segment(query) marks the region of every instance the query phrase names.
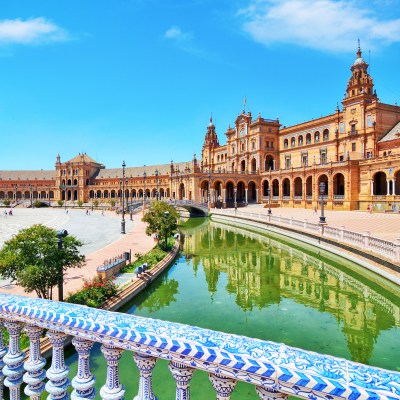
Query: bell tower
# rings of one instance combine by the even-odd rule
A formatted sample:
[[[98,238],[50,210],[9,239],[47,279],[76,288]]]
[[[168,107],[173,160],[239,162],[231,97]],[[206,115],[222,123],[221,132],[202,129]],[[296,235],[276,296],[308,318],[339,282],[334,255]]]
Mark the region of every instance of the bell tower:
[[[208,125],[202,150],[202,167],[208,169],[212,169],[214,149],[220,146],[217,134],[215,130],[215,126],[212,121],[212,117],[211,115],[209,125]]]
[[[373,81],[372,77],[368,74],[368,63],[366,63],[362,57],[362,52],[360,48],[360,43],[358,40],[358,46],[357,57],[351,68],[352,75],[349,80],[347,86],[345,97],[343,103],[348,102],[353,102],[354,100],[371,99],[377,95],[373,91]]]

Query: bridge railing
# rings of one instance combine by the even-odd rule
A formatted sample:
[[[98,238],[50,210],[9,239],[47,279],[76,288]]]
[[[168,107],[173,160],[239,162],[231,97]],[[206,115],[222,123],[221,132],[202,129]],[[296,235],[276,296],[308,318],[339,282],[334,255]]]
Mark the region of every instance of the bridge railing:
[[[254,220],[264,223],[269,222],[294,228],[309,233],[315,234],[342,242],[361,249],[367,251],[383,256],[395,262],[400,262],[400,240],[393,242],[371,236],[369,232],[360,233],[347,230],[344,227],[338,228],[311,222],[304,220],[296,220],[292,218],[285,218],[269,214],[252,212],[239,210],[230,210],[212,209],[213,214],[225,215]]]
[[[379,369],[337,358],[297,349],[284,344],[265,341],[169,322],[125,314],[121,319],[121,314],[77,305],[5,294],[0,294],[0,317],[9,333],[9,342],[7,348],[0,340],[0,362],[3,367],[0,376],[0,398],[4,398],[3,385],[8,386],[11,400],[20,400],[21,384],[26,383],[24,393],[32,399],[39,400],[44,392],[50,393],[49,399],[68,399],[68,386],[73,386],[72,399],[93,399],[96,395],[94,387],[95,378],[90,370],[90,353],[94,342],[101,343],[101,349],[107,365],[106,379],[98,395],[104,400],[115,400],[124,398],[126,382],[120,382],[118,363],[124,351],[133,352],[133,358],[140,372],[138,400],[156,399],[155,394],[163,388],[155,388],[153,394],[152,371],[158,359],[169,360],[169,368],[176,382],[176,399],[189,399],[190,380],[195,370],[207,371],[217,399],[229,399],[237,381],[243,381],[253,385],[260,399],[286,399],[289,394],[308,399],[400,399],[400,373]],[[65,363],[63,345],[68,336],[72,336],[72,342],[78,354],[78,374],[70,380],[68,367]],[[40,338],[45,329],[52,347],[52,360],[50,368],[45,372],[45,362],[40,352]],[[24,353],[20,350],[19,339],[23,328],[30,340],[29,358],[24,362]]]

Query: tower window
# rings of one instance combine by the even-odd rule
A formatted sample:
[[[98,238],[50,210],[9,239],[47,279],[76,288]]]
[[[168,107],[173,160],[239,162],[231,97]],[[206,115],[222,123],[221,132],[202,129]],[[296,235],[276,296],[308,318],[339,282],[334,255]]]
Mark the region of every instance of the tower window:
[[[352,151],[356,151],[356,143],[352,143]]]

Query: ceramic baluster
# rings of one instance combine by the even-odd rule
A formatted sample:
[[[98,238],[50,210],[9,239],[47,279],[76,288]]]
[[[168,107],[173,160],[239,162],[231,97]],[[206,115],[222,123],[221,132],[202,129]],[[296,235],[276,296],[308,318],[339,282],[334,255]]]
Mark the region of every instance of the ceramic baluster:
[[[49,393],[48,400],[67,400],[69,397],[67,390],[70,385],[70,381],[68,378],[69,368],[65,365],[64,356],[64,342],[66,338],[66,334],[60,332],[49,330],[47,335],[52,346],[52,363],[50,369],[48,369],[46,375],[49,380],[45,386],[46,391]]]
[[[139,391],[138,395],[133,400],[157,400],[157,397],[153,394],[152,387],[152,371],[156,363],[157,358],[139,353],[134,353],[133,357],[139,369],[140,375],[139,387]]]
[[[94,399],[96,394],[96,390],[94,388],[95,382],[95,378],[90,370],[90,351],[94,343],[80,337],[74,337],[72,342],[78,354],[78,368],[77,375],[73,378],[72,383],[74,390],[71,395],[71,400]]]
[[[3,361],[5,365],[3,369],[3,373],[6,377],[3,383],[9,388],[10,394],[10,400],[18,400],[21,398],[20,393],[20,387],[23,381],[23,371],[24,373],[23,361],[25,354],[20,349],[20,336],[23,324],[17,321],[8,321],[4,323],[10,335],[8,353],[4,356]]]
[[[124,386],[120,383],[119,378],[119,373],[118,364],[123,352],[123,350],[117,348],[111,345],[105,344],[101,345],[101,350],[106,360],[107,364],[107,371],[106,384],[102,387],[100,391],[100,395],[103,400],[118,400],[123,399],[125,392]]]
[[[44,367],[47,361],[41,356],[40,345],[40,339],[44,330],[38,326],[29,325],[24,328],[30,341],[29,354],[29,358],[24,364],[25,373],[23,379],[27,385],[24,390],[24,393],[32,400],[40,400],[41,394],[45,389],[44,381],[46,374]]]
[[[189,383],[195,370],[182,364],[175,362],[171,361],[168,366],[176,382],[176,400],[190,400],[190,394]]]
[[[230,399],[231,394],[234,389],[237,382],[236,380],[219,374],[214,374],[210,373],[209,378],[215,391],[217,394],[216,400],[225,400]]]

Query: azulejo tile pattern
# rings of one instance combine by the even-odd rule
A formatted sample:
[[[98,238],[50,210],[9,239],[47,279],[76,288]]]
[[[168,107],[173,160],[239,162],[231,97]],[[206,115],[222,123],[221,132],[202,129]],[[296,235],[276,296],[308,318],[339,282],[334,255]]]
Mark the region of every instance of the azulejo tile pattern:
[[[346,360],[293,348],[282,344],[265,341],[169,322],[95,309],[77,305],[3,294],[0,294],[0,317],[6,320],[16,320],[60,332],[124,349],[133,350],[151,356],[167,359],[180,364],[251,383],[257,386],[273,389],[305,398],[317,399],[321,398],[378,399],[400,399],[400,374],[351,362]]]

